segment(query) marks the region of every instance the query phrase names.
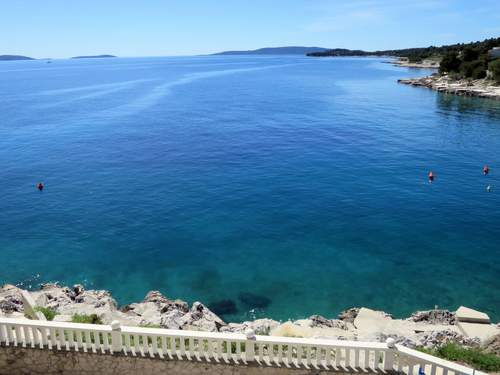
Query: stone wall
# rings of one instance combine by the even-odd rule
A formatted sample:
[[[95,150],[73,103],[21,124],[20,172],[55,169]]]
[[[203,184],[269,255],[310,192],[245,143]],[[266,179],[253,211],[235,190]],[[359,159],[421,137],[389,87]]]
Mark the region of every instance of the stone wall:
[[[119,355],[101,354],[43,349],[8,347],[0,346],[0,375],[32,374],[36,375],[67,374],[98,374],[102,375],[113,374],[127,375],[132,374],[177,374],[194,375],[198,374],[229,375],[296,375],[329,374],[344,375],[344,373],[317,369],[280,368],[276,367],[262,366],[256,363],[249,365],[240,365],[211,362],[203,362],[182,360],[170,360]]]

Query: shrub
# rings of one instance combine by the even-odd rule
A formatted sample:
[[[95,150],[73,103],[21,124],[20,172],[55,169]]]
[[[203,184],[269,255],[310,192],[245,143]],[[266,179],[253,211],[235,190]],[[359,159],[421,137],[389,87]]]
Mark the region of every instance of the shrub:
[[[492,78],[498,83],[500,83],[500,58],[497,58],[489,63],[488,68],[492,75]]]
[[[431,350],[420,348],[417,350],[448,360],[467,364],[479,370],[491,372],[496,372],[500,371],[500,357],[494,354],[486,353],[480,349],[472,348],[465,348],[453,343],[448,343],[436,349]]]
[[[52,321],[57,314],[56,311],[53,310],[49,308],[38,306],[37,305],[34,309],[35,312],[41,312],[45,317],[48,321]]]
[[[103,323],[100,317],[96,314],[87,315],[85,314],[74,314],[71,321],[74,323],[96,324],[103,324]]]

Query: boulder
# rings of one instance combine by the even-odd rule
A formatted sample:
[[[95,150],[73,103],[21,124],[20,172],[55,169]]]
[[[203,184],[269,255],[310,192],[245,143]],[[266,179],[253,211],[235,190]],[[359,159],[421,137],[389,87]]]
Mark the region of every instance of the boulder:
[[[181,319],[181,325],[182,329],[188,329],[215,332],[219,331],[221,327],[225,326],[227,324],[204,305],[199,302],[195,302],[192,306],[188,313],[185,314]]]
[[[338,315],[338,319],[346,322],[353,323],[358,314],[360,310],[360,308],[355,307],[346,310],[342,312]]]
[[[14,314],[15,315],[24,315],[24,309],[22,299],[21,290],[14,285],[6,284],[0,288],[0,315],[6,315],[10,316]]]

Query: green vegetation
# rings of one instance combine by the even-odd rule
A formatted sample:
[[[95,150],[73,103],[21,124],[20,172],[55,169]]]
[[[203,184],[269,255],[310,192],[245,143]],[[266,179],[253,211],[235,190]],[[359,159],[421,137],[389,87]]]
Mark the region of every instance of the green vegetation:
[[[311,53],[307,55],[319,57],[326,56],[391,56],[408,58],[409,62],[421,62],[424,60],[430,60],[441,61],[439,69],[440,73],[449,73],[452,77],[457,79],[466,78],[476,79],[485,78],[488,70],[492,72],[493,79],[500,83],[500,69],[498,59],[493,59],[487,54],[492,48],[500,46],[500,38],[492,38],[481,41],[464,44],[459,44],[447,45],[439,47],[432,46],[424,48],[414,48],[394,50],[388,50],[369,52],[357,50],[335,49],[319,52]]]
[[[84,314],[74,314],[71,321],[74,323],[96,324],[103,324],[103,323],[100,317],[95,314],[88,315]]]
[[[419,351],[452,361],[468,364],[476,369],[489,372],[496,372],[500,371],[500,357],[494,354],[486,353],[480,349],[470,348],[464,348],[454,343],[448,343],[434,350],[430,350],[422,348],[418,348]]]
[[[57,312],[49,308],[38,306],[37,305],[34,309],[35,312],[41,312],[45,317],[48,321],[52,321],[57,314]]]
[[[498,58],[494,60],[490,62],[489,61],[488,70],[491,72],[493,80],[500,84],[500,58]]]
[[[146,323],[145,324],[141,324],[139,325],[140,327],[151,328],[162,328],[160,324]]]

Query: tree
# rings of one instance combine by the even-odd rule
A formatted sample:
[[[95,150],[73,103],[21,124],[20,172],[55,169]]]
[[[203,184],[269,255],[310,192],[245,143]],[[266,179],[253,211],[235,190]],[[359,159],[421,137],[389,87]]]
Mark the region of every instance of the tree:
[[[458,72],[459,68],[460,68],[461,62],[456,52],[450,52],[445,55],[441,61],[439,69],[440,73],[454,72]]]
[[[470,62],[478,59],[480,54],[479,50],[476,49],[470,46],[466,46],[462,52],[462,57],[463,61]]]
[[[492,75],[492,77],[496,82],[500,84],[500,58],[497,58],[489,63],[488,68]]]

